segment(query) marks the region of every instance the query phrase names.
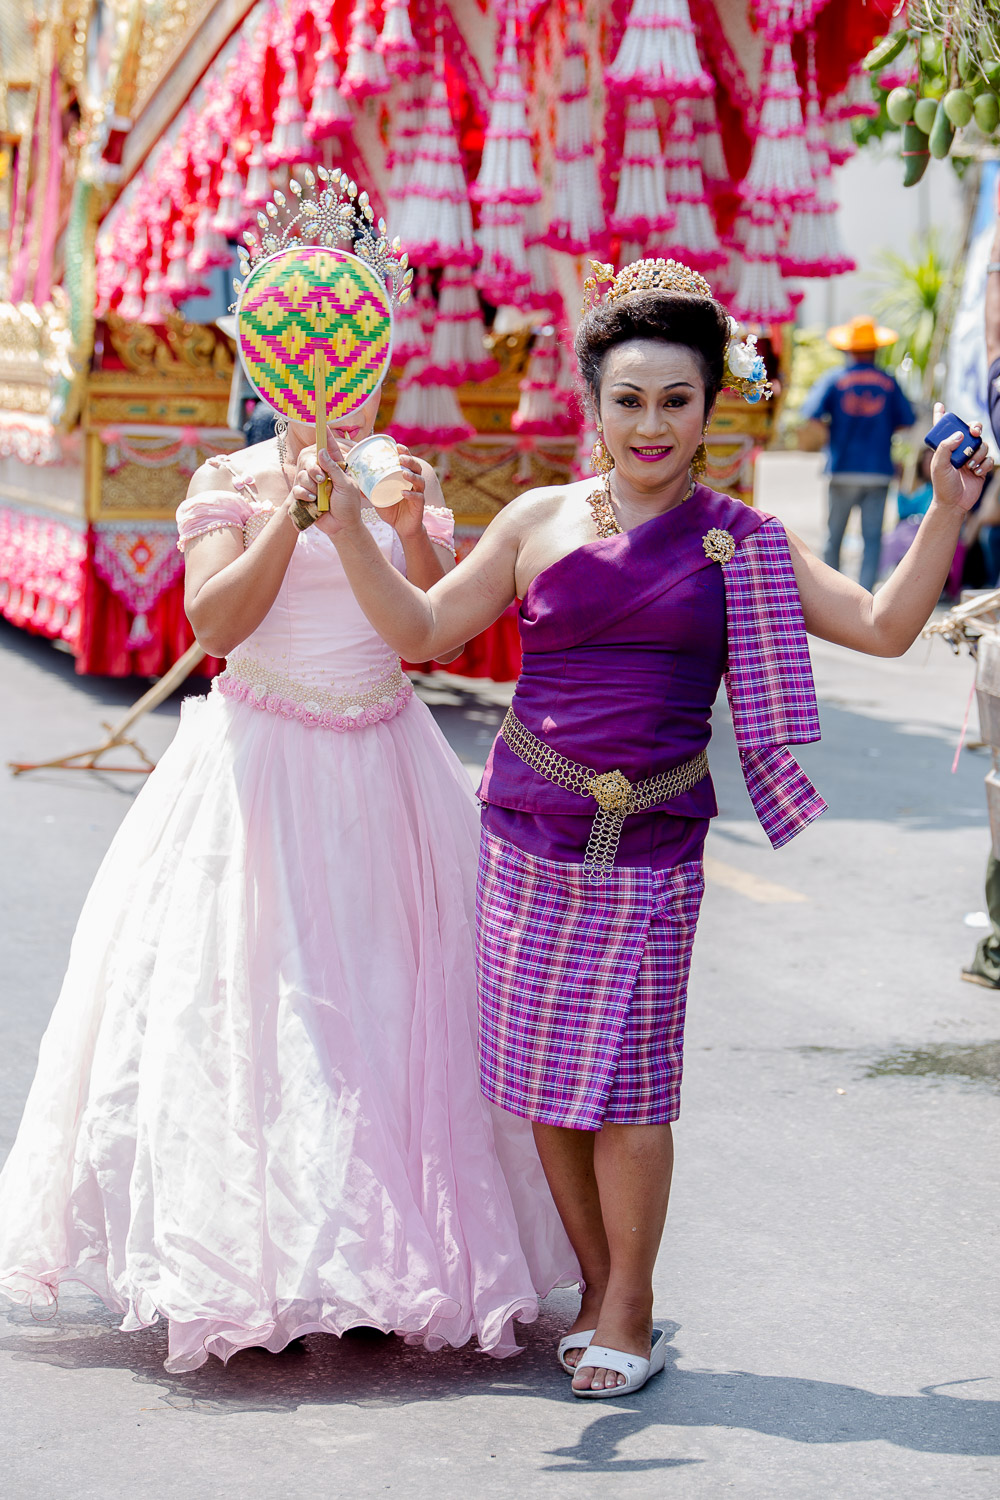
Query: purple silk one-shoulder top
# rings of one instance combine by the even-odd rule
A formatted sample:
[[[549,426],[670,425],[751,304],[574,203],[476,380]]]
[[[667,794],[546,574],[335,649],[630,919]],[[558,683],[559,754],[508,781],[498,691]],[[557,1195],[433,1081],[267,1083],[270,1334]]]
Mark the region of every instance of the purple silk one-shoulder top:
[[[710,742],[710,714],[726,664],[726,611],[722,568],[707,564],[702,539],[712,524],[713,493],[701,486],[685,504],[622,535],[586,544],[542,571],[529,586],[518,617],[524,659],[512,706],[523,723],[556,751],[599,772],[619,768],[632,783],[643,780],[697,755]],[[538,857],[581,862],[597,804],[555,785],[529,767],[498,737],[491,751],[480,789],[485,829]],[[710,776],[688,791],[625,821],[616,863],[663,868],[699,856],[710,818],[718,811]]]

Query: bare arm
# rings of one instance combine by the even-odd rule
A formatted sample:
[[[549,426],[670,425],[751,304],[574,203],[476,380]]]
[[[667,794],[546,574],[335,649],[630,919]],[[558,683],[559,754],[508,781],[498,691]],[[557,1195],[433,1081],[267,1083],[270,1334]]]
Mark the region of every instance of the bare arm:
[[[519,542],[519,526],[510,506],[492,522],[471,555],[424,592],[399,573],[384,556],[361,519],[362,496],[351,476],[342,471],[333,459],[321,457],[323,469],[331,479],[330,511],[320,514],[316,524],[333,538],[356,599],[375,630],[395,652],[409,661],[441,660],[494,622],[515,596],[514,574]],[[315,481],[311,463],[305,464],[298,473],[292,496],[310,504],[315,498]]]
[[[444,506],[445,502],[438,478],[431,465],[409,453],[405,446],[399,444],[401,463],[411,476],[411,489],[399,504],[379,513],[395,529],[402,545],[406,564],[406,576],[415,586],[425,591],[455,567],[455,560],[446,550],[432,541],[424,527],[423,513],[425,504]]]
[[[279,506],[252,545],[245,551],[242,534],[234,528],[213,531],[189,541],[185,550],[185,610],[199,643],[212,655],[223,657],[254,631],[271,608],[283,581],[298,533],[290,515],[291,497]],[[218,471],[203,466],[192,479],[188,496],[205,495],[221,488]]]
[[[829,440],[829,428],[828,423],[819,419],[805,419],[796,430],[796,442],[800,451],[809,452],[820,452],[827,444]]]
[[[903,654],[917,637],[935,607],[948,574],[965,517],[978,497],[984,481],[993,468],[987,455],[957,471],[950,466],[950,455],[960,440],[960,435],[937,447],[930,470],[935,496],[909,551],[876,597],[816,558],[799,538],[789,535],[793,563],[807,629],[816,636],[867,654],[890,657]],[[936,407],[935,418],[944,411]]]
[[[992,364],[1000,355],[1000,271],[994,271],[987,274],[985,297],[985,333],[988,364]],[[989,253],[989,264],[1000,264],[1000,221],[999,219]]]

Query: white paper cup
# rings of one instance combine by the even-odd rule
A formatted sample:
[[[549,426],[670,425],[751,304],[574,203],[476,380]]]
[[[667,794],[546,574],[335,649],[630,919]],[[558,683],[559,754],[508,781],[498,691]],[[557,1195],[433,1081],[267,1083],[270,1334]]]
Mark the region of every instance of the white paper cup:
[[[387,508],[397,504],[411,487],[411,475],[401,467],[397,445],[391,437],[380,434],[370,436],[352,447],[346,457],[346,463],[366,498],[377,508]]]

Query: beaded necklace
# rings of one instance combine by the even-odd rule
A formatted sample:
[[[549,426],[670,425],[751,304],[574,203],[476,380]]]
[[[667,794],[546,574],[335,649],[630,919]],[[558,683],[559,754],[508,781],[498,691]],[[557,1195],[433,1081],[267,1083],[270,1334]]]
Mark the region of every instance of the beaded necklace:
[[[588,500],[599,539],[621,534],[622,530],[613,509],[609,475],[605,477],[603,484],[589,494]],[[696,482],[693,478],[680,504],[686,502],[693,494]]]

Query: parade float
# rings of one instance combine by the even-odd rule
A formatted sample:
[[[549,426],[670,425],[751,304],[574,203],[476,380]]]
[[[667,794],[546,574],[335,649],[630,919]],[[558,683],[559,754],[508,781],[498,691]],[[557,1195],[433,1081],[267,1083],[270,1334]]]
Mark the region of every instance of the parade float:
[[[66,643],[82,672],[159,675],[190,645],[173,514],[195,469],[209,456],[240,445],[247,398],[226,320],[243,232],[306,164],[342,167],[369,191],[417,268],[413,297],[399,318],[381,425],[436,463],[466,551],[498,509],[526,488],[587,472],[592,439],[575,393],[568,349],[590,258],[617,266],[645,254],[673,256],[706,273],[737,319],[755,332],[778,386],[798,278],[835,275],[851,268],[838,243],[830,170],[853,150],[852,119],[876,108],[860,62],[890,23],[891,0],[618,0],[493,4],[472,0],[38,0],[34,8],[0,6],[0,608],[10,622]],[[721,400],[708,439],[708,483],[751,501],[754,459],[770,434],[774,408]],[[509,618],[470,645],[453,670],[504,679],[517,671],[516,627]]]

